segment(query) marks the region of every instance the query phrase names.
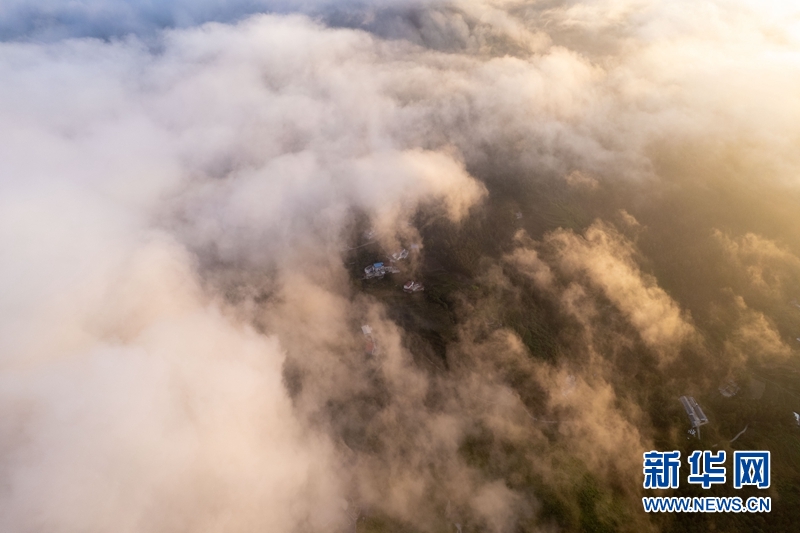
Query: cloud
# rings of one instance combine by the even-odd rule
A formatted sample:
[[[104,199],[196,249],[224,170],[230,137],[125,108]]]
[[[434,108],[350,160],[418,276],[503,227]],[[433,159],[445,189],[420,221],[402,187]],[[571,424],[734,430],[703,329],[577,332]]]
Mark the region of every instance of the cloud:
[[[3,40],[16,39],[56,40],[73,37],[114,38],[130,34],[136,34],[144,37],[155,36],[159,30],[170,28],[186,28],[209,22],[233,23],[250,15],[266,12],[314,11],[332,5],[327,1],[308,1],[294,4],[284,1],[262,0],[236,0],[222,4],[218,2],[204,0],[198,1],[174,0],[156,3],[145,0],[87,0],[66,3],[48,0],[40,0],[36,2],[24,2],[14,0],[5,3],[0,13],[0,36]]]
[[[744,274],[751,285],[759,291],[774,297],[784,294],[792,288],[793,282],[800,271],[800,260],[787,249],[780,246],[773,241],[752,233],[748,233],[736,239],[715,229],[714,237],[723,248],[731,262]]]
[[[362,209],[389,231],[400,230],[420,202],[438,202],[444,214],[458,220],[486,194],[454,154],[404,146],[390,132],[395,105],[382,86],[377,45],[366,33],[329,30],[300,17],[259,17],[235,26],[213,25],[163,34],[165,47],[155,55],[134,38],[112,44],[84,39],[53,44],[2,44],[2,71],[16,81],[3,87],[3,142],[2,245],[12,256],[3,266],[3,398],[10,407],[1,432],[8,437],[0,462],[11,491],[1,497],[3,529],[171,531],[179,524],[201,530],[260,528],[334,530],[347,524],[341,501],[351,495],[353,481],[364,477],[361,487],[375,486],[382,472],[392,480],[385,502],[366,491],[361,499],[409,518],[427,493],[426,454],[458,440],[431,419],[421,418],[439,436],[427,445],[424,432],[386,453],[389,460],[420,447],[408,468],[362,468],[352,475],[341,471],[345,445],[336,440],[339,423],[315,425],[312,418],[330,401],[348,402],[370,387],[353,382],[357,360],[334,362],[354,346],[358,322],[334,320],[352,306],[349,292],[335,286],[347,277],[340,258],[352,209]],[[400,333],[383,318],[373,320],[386,348],[383,374],[393,402],[369,430],[396,437],[415,421],[428,385],[400,345]],[[318,374],[308,409],[284,387],[284,360],[310,342],[307,364]],[[250,306],[262,283],[268,283],[285,304],[265,310]],[[226,293],[245,281],[251,283],[247,301],[235,306]]]
[[[196,275],[183,252],[173,244],[156,242],[137,249],[128,265],[104,278],[93,272],[92,281],[105,286],[107,293],[96,302],[76,301],[55,315],[61,332],[39,344],[38,360],[17,350],[7,354],[3,361],[2,398],[8,409],[2,425],[5,445],[0,461],[10,490],[0,500],[2,528],[12,532],[38,526],[56,531],[116,529],[122,531],[167,531],[183,523],[201,529],[251,527],[255,524],[287,530],[302,522],[319,529],[324,519],[342,523],[335,504],[340,490],[330,444],[324,435],[306,430],[297,420],[281,383],[283,352],[276,339],[263,336],[227,317],[224,307],[202,298],[193,282]],[[40,330],[59,331],[52,326],[38,324]]]
[[[668,351],[674,350],[694,333],[692,325],[677,303],[662,289],[657,285],[655,278],[642,272],[634,260],[635,250],[632,244],[612,227],[601,222],[596,222],[587,229],[583,235],[577,235],[572,231],[558,230],[545,237],[542,247],[552,258],[552,267],[534,251],[520,247],[510,256],[510,260],[524,272],[532,277],[541,287],[561,293],[564,307],[585,322],[596,310],[584,310],[582,302],[586,301],[586,290],[599,290],[627,319],[636,329],[645,343],[651,347]],[[566,280],[574,280],[567,288],[554,286],[553,266]]]
[[[778,329],[774,320],[763,312],[749,307],[742,296],[736,295],[731,292],[731,300],[725,308],[717,313],[732,315],[728,320],[730,324],[730,331],[725,340],[723,346],[726,353],[726,359],[736,365],[749,364],[779,364],[788,361],[792,354],[791,348],[787,345]]]
[[[779,362],[792,356],[772,309],[753,303],[744,285],[774,301],[787,300],[797,268],[797,241],[777,238],[770,207],[728,214],[726,200],[764,189],[789,204],[798,182],[797,21],[790,7],[739,2],[560,2],[526,6],[513,2],[228,3],[88,1],[63,4],[41,1],[0,7],[0,230],[0,377],[0,469],[9,489],[0,493],[0,527],[6,529],[158,531],[203,530],[337,531],[360,517],[427,530],[451,528],[453,523],[500,532],[522,527],[578,528],[593,482],[618,492],[629,511],[637,501],[638,474],[637,454],[675,429],[651,407],[697,377],[678,375],[666,385],[657,364],[714,368],[703,343],[714,305],[723,306],[720,367],[758,351]],[[419,300],[393,300],[394,294],[362,290],[344,253],[361,222],[375,228],[384,247],[431,238],[414,264],[415,275],[441,274]],[[430,266],[454,242],[477,255],[474,280]],[[747,284],[702,270],[702,250],[712,237],[726,257],[717,264],[746,276]],[[420,329],[444,338],[437,355],[403,319],[404,306],[422,314]],[[488,244],[457,225],[464,220],[493,226]],[[687,278],[719,300],[697,304],[682,284]],[[364,354],[362,324],[371,324],[380,354]],[[540,524],[537,511],[562,505],[560,518]],[[429,304],[447,317],[447,337],[437,330]],[[591,510],[608,525],[611,502],[604,500]],[[551,222],[548,208],[582,215]],[[509,203],[525,215],[504,226]],[[793,211],[783,208],[782,221],[797,221]]]
[[[510,328],[495,327],[487,334],[480,317],[471,313],[460,329],[460,342],[454,347],[452,357],[458,364],[456,372],[461,376],[459,390],[463,410],[472,410],[476,425],[487,428],[486,433],[474,428],[468,431],[466,440],[474,461],[485,461],[492,465],[492,472],[504,474],[507,486],[515,490],[513,496],[494,508],[522,523],[543,504],[538,498],[551,494],[559,494],[562,514],[579,516],[580,491],[587,479],[599,480],[604,486],[636,478],[641,470],[640,454],[649,444],[651,429],[639,407],[626,396],[627,381],[619,375],[619,367],[603,357],[609,354],[596,354],[588,361],[577,361],[564,352],[558,360],[547,359],[534,351]],[[636,500],[637,492],[623,490],[619,498]],[[472,503],[478,508],[484,499],[480,494]],[[486,287],[497,288],[488,280],[483,280]],[[531,484],[538,488],[536,493],[529,492]],[[502,530],[503,525],[497,522],[494,530]],[[500,304],[512,308],[512,303],[505,301]],[[618,452],[622,449],[633,450],[630,454]],[[633,517],[638,526],[648,527]],[[571,350],[571,346],[562,344],[562,349]],[[575,343],[582,346],[584,341],[580,339]],[[492,302],[481,302],[483,308]]]

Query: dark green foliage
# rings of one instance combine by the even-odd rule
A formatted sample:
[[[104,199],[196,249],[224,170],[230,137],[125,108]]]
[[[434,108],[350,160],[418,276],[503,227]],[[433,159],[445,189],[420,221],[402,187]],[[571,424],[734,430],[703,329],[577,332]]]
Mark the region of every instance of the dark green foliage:
[[[601,517],[598,509],[604,496],[597,483],[591,476],[587,475],[584,478],[577,495],[577,501],[581,512],[580,521],[580,531],[587,533],[610,533],[616,531],[616,528],[608,521],[606,517]]]

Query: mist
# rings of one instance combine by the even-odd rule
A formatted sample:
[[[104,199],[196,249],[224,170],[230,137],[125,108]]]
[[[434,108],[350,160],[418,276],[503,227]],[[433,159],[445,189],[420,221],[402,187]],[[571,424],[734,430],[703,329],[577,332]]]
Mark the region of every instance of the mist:
[[[338,531],[664,531],[781,529],[796,516],[800,474],[792,412],[800,411],[800,233],[800,158],[800,12],[784,3],[653,1],[638,2],[181,2],[12,2],[0,9],[0,377],[0,530],[13,532]],[[658,449],[711,449],[773,449],[775,510],[768,516],[658,517],[641,512],[641,453]],[[695,395],[712,420],[693,438],[677,397]],[[368,280],[364,268],[382,261],[400,272]],[[732,380],[743,392],[726,400],[717,389]],[[424,283],[424,291],[407,295],[402,286],[411,279]]]

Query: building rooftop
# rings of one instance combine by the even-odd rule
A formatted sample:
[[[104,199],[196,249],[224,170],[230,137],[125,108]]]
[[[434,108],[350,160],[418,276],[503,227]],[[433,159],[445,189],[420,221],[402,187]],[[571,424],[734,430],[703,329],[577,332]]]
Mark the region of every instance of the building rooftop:
[[[424,290],[424,286],[419,282],[413,280],[406,283],[403,287],[404,291],[409,292],[419,292]]]
[[[391,259],[394,261],[399,261],[404,259],[408,257],[409,253],[407,249],[403,248],[403,249],[391,255]]]
[[[708,423],[708,419],[694,398],[690,396],[681,396],[679,399],[683,405],[684,408],[692,423],[695,428]]]

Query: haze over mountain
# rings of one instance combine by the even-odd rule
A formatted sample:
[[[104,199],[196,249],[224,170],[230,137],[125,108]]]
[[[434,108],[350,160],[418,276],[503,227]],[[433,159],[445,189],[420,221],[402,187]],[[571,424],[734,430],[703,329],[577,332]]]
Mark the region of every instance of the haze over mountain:
[[[800,10],[785,2],[655,0],[384,2],[9,0],[0,11],[0,529],[10,532],[488,531],[790,531],[800,508],[800,431],[792,415],[800,406]],[[771,514],[647,515],[641,508],[643,451],[711,449],[772,451]],[[679,396],[693,395],[710,417],[700,439],[690,434]],[[382,280],[364,280],[364,268],[404,248],[410,253]],[[424,284],[425,291],[407,295],[401,288],[410,279]],[[728,399],[718,389],[731,379],[742,391]],[[727,486],[702,494],[736,495]],[[362,325],[372,328],[367,350]]]

